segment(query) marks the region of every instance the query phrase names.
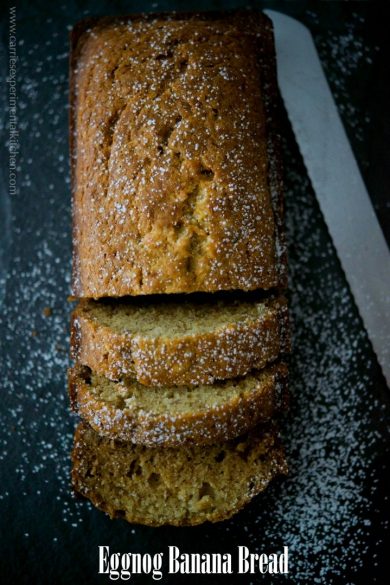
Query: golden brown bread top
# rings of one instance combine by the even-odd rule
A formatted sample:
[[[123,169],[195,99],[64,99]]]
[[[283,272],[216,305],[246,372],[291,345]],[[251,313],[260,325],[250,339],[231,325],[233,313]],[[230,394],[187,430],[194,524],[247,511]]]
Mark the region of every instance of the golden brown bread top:
[[[263,288],[277,286],[280,282],[274,212],[270,190],[267,125],[263,85],[276,83],[268,61],[274,63],[270,48],[271,29],[267,19],[257,14],[144,18],[140,17],[98,21],[89,29],[77,33],[72,60],[72,81],[75,166],[73,172],[74,206],[74,295],[89,297],[118,296],[140,294]]]

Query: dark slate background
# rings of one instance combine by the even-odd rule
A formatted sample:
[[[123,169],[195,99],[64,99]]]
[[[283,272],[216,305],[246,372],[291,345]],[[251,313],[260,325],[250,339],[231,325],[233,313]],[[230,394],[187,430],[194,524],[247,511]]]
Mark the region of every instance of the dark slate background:
[[[385,234],[389,239],[389,80],[389,41],[384,10],[378,2],[180,2],[98,1],[42,2],[17,2],[19,155],[17,196],[8,196],[7,119],[7,71],[8,7],[2,3],[1,92],[0,256],[1,390],[0,423],[0,583],[68,584],[73,583],[109,583],[108,576],[98,576],[98,545],[110,545],[112,551],[165,552],[168,544],[176,544],[184,552],[235,552],[237,545],[247,545],[252,552],[276,552],[289,545],[290,574],[280,582],[354,585],[385,582],[389,510],[388,437],[389,395],[324,224],[287,120],[284,116],[287,218],[290,262],[291,311],[294,324],[294,352],[291,362],[292,408],[283,428],[290,468],[289,479],[277,482],[230,522],[185,529],[137,527],[109,519],[86,502],[74,499],[69,482],[71,443],[76,419],[69,413],[66,385],[68,358],[69,287],[71,248],[67,122],[68,76],[68,31],[76,21],[86,16],[153,10],[217,9],[239,7],[270,7],[289,13],[306,24],[312,32],[345,126]],[[165,572],[162,583],[268,583],[280,580],[267,576],[204,576],[174,578]],[[151,577],[132,576],[134,583],[152,583]]]

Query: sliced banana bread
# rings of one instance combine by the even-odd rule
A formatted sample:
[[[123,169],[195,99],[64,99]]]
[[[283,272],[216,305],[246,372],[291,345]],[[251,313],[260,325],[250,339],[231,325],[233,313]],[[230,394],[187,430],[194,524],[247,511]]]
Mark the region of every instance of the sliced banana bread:
[[[69,387],[73,408],[97,431],[103,435],[149,446],[157,445],[178,446],[185,444],[209,444],[213,442],[229,439],[242,434],[259,423],[267,421],[277,414],[286,404],[287,384],[287,368],[285,364],[275,364],[264,370],[236,379],[218,382],[210,386],[202,385],[195,387],[146,387],[133,380],[126,379],[119,382],[114,382],[92,372],[89,368],[77,366],[71,369],[69,375]]]
[[[101,437],[85,423],[81,423],[76,430],[74,442],[72,478],[75,491],[92,501],[94,505],[108,513],[112,517],[122,517],[129,522],[156,526],[165,524],[178,525],[196,525],[208,520],[213,522],[229,518],[266,487],[274,477],[288,472],[283,450],[274,428],[256,429],[247,436],[210,446],[169,448],[158,447],[148,448]]]
[[[156,302],[145,299],[132,299],[124,301],[82,301],[75,309],[72,319],[71,349],[74,360],[115,381],[129,375],[147,386],[212,384],[215,380],[243,376],[253,369],[260,369],[286,351],[289,345],[288,320],[286,299],[282,297],[265,301],[251,302],[230,298],[217,298],[210,295],[207,301],[176,299]]]

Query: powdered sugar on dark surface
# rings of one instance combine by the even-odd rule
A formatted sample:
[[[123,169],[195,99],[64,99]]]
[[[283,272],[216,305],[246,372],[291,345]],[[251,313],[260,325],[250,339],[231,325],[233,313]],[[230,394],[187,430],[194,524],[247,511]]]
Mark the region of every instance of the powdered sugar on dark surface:
[[[61,4],[49,18],[26,8],[25,20],[18,24],[20,148],[17,197],[11,201],[12,242],[1,323],[1,354],[2,406],[0,414],[1,516],[8,538],[2,540],[1,575],[10,575],[8,582],[24,582],[24,576],[37,583],[97,582],[97,545],[109,544],[113,551],[164,552],[168,544],[176,544],[184,552],[235,552],[236,545],[247,545],[252,552],[275,552],[289,545],[291,583],[342,584],[381,583],[389,507],[384,483],[388,430],[389,399],[381,374],[351,297],[290,130],[286,126],[287,216],[294,351],[291,361],[291,410],[282,427],[290,469],[290,477],[273,485],[238,516],[225,523],[187,529],[150,529],[111,521],[85,501],[75,500],[70,487],[70,455],[75,418],[70,414],[66,386],[69,336],[71,248],[71,219],[67,135],[68,48],[66,27],[86,14]],[[358,68],[368,68],[377,48],[364,45],[359,35],[361,16],[353,12],[342,30],[315,38],[348,132],[360,140],[371,117],[353,105],[347,90]],[[215,577],[197,577],[198,583],[215,583]],[[306,14],[307,21],[317,27],[315,12]],[[112,12],[109,6],[100,3],[95,12]],[[259,576],[243,578],[245,583],[259,583]],[[44,30],[41,40],[30,31]],[[134,582],[148,582],[138,575]],[[126,10],[140,8],[134,2]],[[167,8],[164,2],[153,9]]]

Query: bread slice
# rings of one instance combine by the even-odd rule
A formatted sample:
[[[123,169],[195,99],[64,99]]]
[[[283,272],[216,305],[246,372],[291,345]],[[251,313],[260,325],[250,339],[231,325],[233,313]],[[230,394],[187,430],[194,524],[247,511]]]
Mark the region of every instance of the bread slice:
[[[283,449],[274,428],[256,429],[244,438],[240,438],[206,447],[148,448],[101,437],[85,423],[81,423],[76,430],[74,441],[72,479],[73,485],[76,492],[92,501],[94,505],[108,513],[110,517],[122,517],[129,522],[157,526],[166,524],[177,525],[193,525],[208,521],[214,522],[229,518],[266,487],[275,476],[288,473]]]
[[[100,374],[117,381],[125,376],[131,376],[143,384],[156,386],[212,384],[216,380],[243,376],[253,369],[260,369],[288,350],[289,342],[287,306],[286,299],[282,297],[255,302],[209,295],[208,300],[169,299],[157,302],[146,299],[134,299],[123,301],[82,301],[75,309],[72,319],[71,350],[73,359]]]
[[[96,431],[105,436],[150,446],[156,445],[177,446],[184,444],[209,444],[213,442],[229,439],[242,434],[259,423],[268,421],[286,405],[287,383],[287,368],[285,364],[276,364],[262,371],[253,373],[242,378],[219,382],[210,386],[202,385],[195,387],[146,387],[133,380],[126,379],[119,382],[114,382],[92,372],[89,368],[77,366],[70,370],[69,379],[69,388],[73,407]]]

